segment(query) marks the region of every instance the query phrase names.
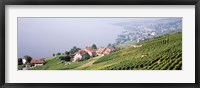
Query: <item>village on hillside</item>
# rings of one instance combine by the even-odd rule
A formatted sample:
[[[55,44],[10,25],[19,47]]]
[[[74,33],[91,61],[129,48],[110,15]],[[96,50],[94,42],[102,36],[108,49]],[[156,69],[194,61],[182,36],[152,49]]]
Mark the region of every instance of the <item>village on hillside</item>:
[[[62,54],[58,52],[59,53],[53,54],[53,57],[59,59],[63,61],[64,62],[60,64],[68,65],[74,62],[77,62],[86,60],[94,57],[107,55],[111,53],[116,51],[115,47],[114,47],[110,45],[109,45],[106,47],[102,47],[96,48],[98,47],[94,44],[93,43],[92,47],[86,47],[82,49],[78,48],[74,46],[70,51],[71,52],[66,51],[63,53]],[[23,66],[21,70],[28,70],[35,67],[39,66],[43,66],[46,63],[45,58],[38,59],[34,59],[30,56],[26,55],[22,58],[18,58],[18,65],[22,65]]]

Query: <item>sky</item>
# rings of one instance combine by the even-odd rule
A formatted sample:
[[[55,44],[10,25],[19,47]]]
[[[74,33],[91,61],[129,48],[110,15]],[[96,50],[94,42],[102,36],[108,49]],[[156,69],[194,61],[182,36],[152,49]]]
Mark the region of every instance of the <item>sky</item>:
[[[110,43],[115,43],[115,39],[117,38],[117,35],[121,33],[124,29],[121,27],[112,25],[112,23],[129,22],[136,20],[138,21],[157,20],[162,18],[108,18],[18,18],[18,57],[21,58],[25,55],[30,55],[33,59],[37,59],[49,57],[53,55],[53,53],[69,51],[73,46],[77,46],[78,47],[83,48],[87,46],[91,46],[92,44],[96,44],[98,48],[99,47],[105,47]]]

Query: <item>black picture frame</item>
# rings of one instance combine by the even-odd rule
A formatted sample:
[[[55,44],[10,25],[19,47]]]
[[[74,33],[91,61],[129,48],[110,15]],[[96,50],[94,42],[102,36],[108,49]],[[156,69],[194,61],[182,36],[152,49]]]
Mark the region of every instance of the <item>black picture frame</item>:
[[[120,88],[124,87],[129,88],[143,88],[147,87],[154,88],[161,88],[159,87],[168,88],[200,88],[200,82],[199,77],[200,71],[199,66],[200,68],[200,62],[199,57],[200,59],[200,54],[198,54],[199,50],[199,46],[200,28],[200,0],[1,0],[0,3],[0,11],[1,9],[0,16],[0,21],[1,19],[0,26],[0,75],[0,87],[3,88],[53,88],[63,88],[67,87],[72,88],[80,87],[85,88],[91,88],[95,87],[99,88],[103,87],[107,88],[112,87]],[[5,83],[5,75],[6,77],[5,70],[5,46],[6,48],[5,41],[5,5],[195,5],[195,83],[55,83],[57,84],[51,83]]]

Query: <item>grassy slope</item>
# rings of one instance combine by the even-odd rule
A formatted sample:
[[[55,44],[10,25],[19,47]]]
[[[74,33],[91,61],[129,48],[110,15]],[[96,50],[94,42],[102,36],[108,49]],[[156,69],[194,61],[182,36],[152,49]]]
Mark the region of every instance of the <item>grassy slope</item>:
[[[92,65],[93,65],[94,61],[95,62],[103,56],[96,56],[98,57],[91,58],[91,60],[87,63],[80,66],[74,69],[77,70],[81,70],[86,68]]]
[[[157,38],[147,41],[140,43],[141,45],[142,43],[142,47],[138,48],[130,47],[129,48],[118,51],[102,57],[95,62],[91,66],[82,68],[88,70],[168,70],[166,69],[173,70],[178,70],[182,69],[182,33],[180,32],[175,34],[167,35]],[[92,61],[95,59],[90,59],[85,61],[77,62],[67,65],[62,64],[60,60],[50,57],[52,58],[47,58],[47,63],[43,66],[33,68],[32,70],[60,70],[75,69],[78,67],[82,66],[87,63]],[[146,54],[148,55],[144,57],[140,57],[143,55],[142,54]]]
[[[53,58],[55,57],[51,57],[46,59],[45,58],[46,62],[45,65],[36,67],[31,69],[32,70],[62,70],[73,69],[78,67],[90,61],[91,59],[79,62],[75,62],[69,65],[66,65],[62,64],[62,61],[58,59]]]
[[[182,34],[181,32],[173,34],[164,36],[157,38],[141,43],[143,46],[139,48],[129,47],[131,48],[124,49],[114,53],[107,55],[103,57],[97,61],[91,66],[85,69],[87,69],[106,70],[168,70],[178,70],[182,69]],[[142,57],[141,58],[142,54],[149,54],[145,57]]]

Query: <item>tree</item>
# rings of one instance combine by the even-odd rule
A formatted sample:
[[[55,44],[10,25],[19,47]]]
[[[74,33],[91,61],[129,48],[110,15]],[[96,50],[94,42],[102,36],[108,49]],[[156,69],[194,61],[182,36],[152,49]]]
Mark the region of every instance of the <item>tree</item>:
[[[69,52],[67,51],[65,51],[65,55],[69,55]]]
[[[22,65],[23,64],[22,59],[23,58],[18,58],[18,65]]]
[[[30,63],[30,62],[32,59],[33,58],[27,55],[26,55],[22,58],[26,59],[26,63]]]
[[[57,55],[61,55],[61,53],[59,51],[56,55],[59,56]]]
[[[112,44],[112,48],[116,49],[115,44]]]
[[[71,54],[73,54],[79,50],[81,50],[81,49],[76,47],[75,45],[70,51]]]
[[[106,46],[109,48],[114,48],[115,50],[115,44],[110,44],[110,43]]]
[[[97,47],[94,43],[92,46],[93,49],[97,49]]]
[[[112,44],[109,43],[107,46],[108,47],[112,47]]]

